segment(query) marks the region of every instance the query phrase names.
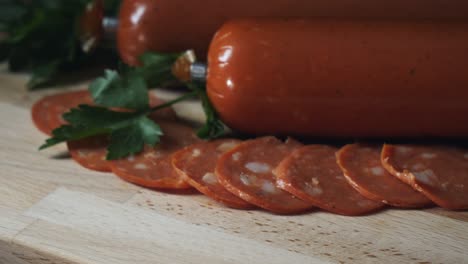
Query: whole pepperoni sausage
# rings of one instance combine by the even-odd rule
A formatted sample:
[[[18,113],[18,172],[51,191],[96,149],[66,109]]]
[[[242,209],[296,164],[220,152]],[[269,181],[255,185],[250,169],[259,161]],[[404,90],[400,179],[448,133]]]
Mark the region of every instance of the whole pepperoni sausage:
[[[308,145],[294,151],[284,159],[281,162],[275,170],[277,178],[277,186],[310,203],[318,207],[331,212],[344,215],[361,215],[373,212],[383,207],[383,203],[370,200],[361,195],[349,185],[336,162],[335,154],[337,149],[334,147],[323,145]]]
[[[219,181],[226,189],[243,200],[275,213],[284,214],[300,213],[308,210],[314,207],[309,203],[305,202],[286,192],[276,187],[276,178],[272,171],[284,157],[288,155],[292,150],[300,146],[297,142],[290,140],[284,143],[273,137],[263,137],[244,142],[221,156],[217,163],[215,171]]]
[[[438,205],[446,209],[459,210],[468,209],[468,148],[450,146],[434,145],[394,145],[386,144],[383,148],[381,156],[382,164],[389,172],[425,195]]]
[[[148,51],[169,52],[179,52],[194,48],[198,57],[204,60],[211,39],[216,30],[225,22],[230,19],[249,17],[353,17],[449,17],[467,17],[468,3],[457,0],[453,1],[435,0],[395,0],[391,1],[357,0],[332,1],[326,0],[254,0],[230,0],[226,1],[210,0],[189,1],[185,0],[124,0],[121,5],[118,33],[118,46],[121,57],[127,63],[133,65],[138,64],[138,56]]]
[[[232,128],[245,132],[257,134],[276,133],[290,135],[337,137],[418,137],[423,136],[446,137],[468,137],[468,88],[468,74],[462,70],[468,68],[468,21],[441,21],[331,20],[324,19],[308,20],[257,20],[247,19],[228,22],[218,31],[211,44],[208,57],[207,91],[211,101],[226,124]]]
[[[412,188],[389,173],[383,168],[380,157],[381,153],[382,145],[358,144],[350,144],[343,147],[338,151],[336,156],[337,162],[343,172],[346,179],[359,193],[369,199],[381,202],[398,207],[411,208],[428,206],[433,203],[427,197]]]

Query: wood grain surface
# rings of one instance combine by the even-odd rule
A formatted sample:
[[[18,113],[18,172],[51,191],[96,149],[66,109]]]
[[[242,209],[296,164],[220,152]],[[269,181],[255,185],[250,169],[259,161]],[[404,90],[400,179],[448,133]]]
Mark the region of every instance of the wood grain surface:
[[[293,216],[280,216],[257,210],[235,210],[224,207],[195,192],[184,193],[158,192],[133,186],[108,173],[93,172],[83,168],[71,161],[63,145],[39,152],[36,148],[47,138],[36,130],[31,122],[29,108],[34,101],[46,94],[50,94],[62,90],[52,89],[29,93],[24,87],[26,76],[0,73],[0,264],[54,263],[272,263],[468,263],[468,212],[452,212],[437,208],[421,210],[406,210],[388,209],[370,216],[358,217],[345,217],[319,211]],[[176,111],[185,118],[200,122],[204,118],[198,102],[188,102],[177,106]],[[157,90],[160,96],[167,99],[176,96],[171,92]],[[84,88],[86,83],[63,88],[68,89]]]

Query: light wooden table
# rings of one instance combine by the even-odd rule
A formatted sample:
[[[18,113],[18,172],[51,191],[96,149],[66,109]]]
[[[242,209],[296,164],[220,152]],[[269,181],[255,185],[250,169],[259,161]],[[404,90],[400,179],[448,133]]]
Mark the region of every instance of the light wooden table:
[[[319,211],[297,216],[280,216],[261,211],[244,211],[225,208],[198,194],[182,194],[158,192],[137,187],[122,181],[111,174],[93,172],[79,166],[68,158],[64,146],[38,153],[37,148],[46,138],[31,124],[29,108],[34,100],[42,96],[56,91],[27,92],[24,88],[25,76],[0,73],[0,264],[50,263],[275,263],[468,263],[468,212],[450,212],[435,208],[423,210],[404,210],[390,209],[365,217],[345,217]],[[203,117],[200,106],[195,102],[180,105],[175,109],[183,116],[200,121]],[[166,92],[159,95],[168,98],[175,96]]]

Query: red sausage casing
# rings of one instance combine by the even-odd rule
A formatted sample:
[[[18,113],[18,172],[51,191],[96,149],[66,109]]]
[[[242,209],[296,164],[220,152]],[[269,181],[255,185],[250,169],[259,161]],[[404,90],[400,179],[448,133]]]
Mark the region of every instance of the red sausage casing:
[[[394,0],[390,1],[380,0],[223,0],[124,0],[121,5],[118,33],[118,46],[122,59],[127,63],[133,65],[138,64],[138,56],[147,51],[168,52],[179,52],[194,48],[198,57],[203,60],[206,55],[210,40],[218,28],[229,19],[251,17],[348,17],[442,17],[459,18],[468,16],[468,2],[461,0]]]
[[[255,134],[278,134],[335,137],[415,137],[424,136],[447,137],[468,137],[468,22],[396,21],[322,20],[240,20],[227,23],[217,32],[210,47],[208,59],[207,91],[211,101],[227,125],[237,130]]]

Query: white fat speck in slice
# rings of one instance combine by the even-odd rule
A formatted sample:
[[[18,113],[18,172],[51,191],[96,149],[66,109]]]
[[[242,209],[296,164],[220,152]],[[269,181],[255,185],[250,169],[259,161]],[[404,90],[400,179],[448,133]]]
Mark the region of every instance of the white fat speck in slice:
[[[317,186],[313,186],[307,185],[306,190],[309,195],[314,196],[320,196],[323,192],[322,188],[321,188]]]
[[[232,154],[232,160],[237,161],[239,161],[241,156],[241,153],[239,152],[235,152],[237,153]]]
[[[161,157],[161,153],[159,152],[147,152],[149,153],[145,153],[144,156],[146,158],[152,158],[156,159]]]
[[[318,178],[314,177],[311,179],[311,183],[315,186],[319,185],[319,181]]]
[[[419,163],[417,163],[413,165],[412,164],[411,169],[414,170],[419,171],[424,169],[426,168],[423,164]]]
[[[264,193],[270,193],[268,194],[276,193],[277,191],[277,189],[272,182],[268,181],[264,181],[262,184],[261,188]]]
[[[344,179],[343,175],[338,175],[334,177],[336,178],[334,179],[343,180]]]
[[[279,179],[276,183],[279,188],[284,189],[286,186],[286,184],[283,180]]]
[[[128,161],[133,162],[135,159],[134,155],[130,155],[127,159]]]
[[[416,180],[422,183],[430,186],[434,186],[438,179],[437,177],[432,170],[428,169],[426,169],[426,170],[418,172],[414,172],[413,175],[415,176]]]
[[[216,184],[218,182],[217,179],[217,178],[214,173],[209,172],[207,173],[202,177],[202,181],[208,184]]]
[[[422,158],[427,159],[432,159],[436,157],[437,155],[434,153],[422,153],[421,156]]]
[[[78,152],[78,156],[83,158],[86,157],[87,157],[88,153],[88,152],[83,150],[79,150]]]
[[[460,189],[464,189],[465,185],[464,187],[464,184],[455,184],[455,187]]]
[[[228,141],[230,142],[225,142],[218,146],[217,149],[218,151],[222,152],[226,152],[232,149],[240,143],[233,141]]]
[[[245,185],[249,186],[254,184],[256,180],[256,177],[254,176],[248,175],[250,174],[242,173],[241,171],[240,178],[241,182]]]
[[[374,167],[370,168],[370,171],[373,175],[378,176],[383,176],[385,172],[383,168],[379,166]]]
[[[245,167],[246,168],[251,171],[255,173],[267,173],[271,171],[271,167],[267,164],[258,162],[250,162],[246,164]]]
[[[468,153],[465,153],[464,155],[464,159],[468,159]]]
[[[146,164],[142,163],[138,163],[134,165],[134,168],[140,170],[147,170],[148,168]]]
[[[201,153],[200,149],[194,148],[196,149],[193,149],[192,153],[192,157],[198,157],[202,154]]]

